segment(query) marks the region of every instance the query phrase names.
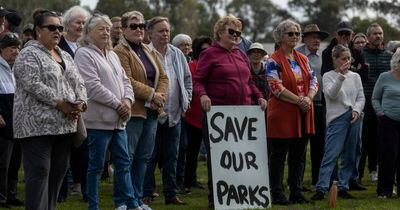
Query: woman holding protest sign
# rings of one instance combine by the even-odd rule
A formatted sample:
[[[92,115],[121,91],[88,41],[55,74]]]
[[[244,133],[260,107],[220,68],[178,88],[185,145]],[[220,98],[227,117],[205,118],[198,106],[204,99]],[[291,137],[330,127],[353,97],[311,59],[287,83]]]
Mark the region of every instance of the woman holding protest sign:
[[[270,179],[272,199],[273,204],[287,205],[291,203],[309,203],[302,193],[302,182],[304,173],[307,139],[309,135],[314,133],[313,108],[312,100],[318,89],[318,83],[315,74],[310,67],[306,57],[294,49],[300,40],[301,29],[299,24],[291,20],[286,20],[278,24],[273,33],[274,38],[280,47],[271,56],[266,65],[267,73],[267,78],[271,93],[268,105],[267,118],[267,132],[270,157],[269,162]],[[283,184],[284,166],[287,154],[288,155],[289,173],[288,180],[290,191],[290,196],[289,200],[285,197]]]
[[[196,72],[194,76],[194,92],[200,97],[201,107],[206,112],[210,111],[212,105],[251,105],[252,97],[255,97],[262,109],[266,109],[266,101],[252,81],[247,57],[236,45],[240,39],[242,24],[234,15],[229,15],[218,20],[214,27],[214,35],[215,41],[212,46],[201,53],[199,59]],[[205,142],[207,150],[208,185],[209,191],[209,206],[214,207],[212,184],[211,162],[210,154],[209,139],[205,138]],[[207,134],[207,126],[203,126],[203,132]],[[205,120],[202,121],[204,125]]]

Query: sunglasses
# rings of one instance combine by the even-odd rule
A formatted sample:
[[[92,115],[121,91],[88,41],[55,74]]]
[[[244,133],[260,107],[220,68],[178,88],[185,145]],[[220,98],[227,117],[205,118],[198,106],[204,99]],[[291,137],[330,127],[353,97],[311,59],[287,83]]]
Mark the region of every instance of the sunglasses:
[[[338,34],[340,36],[350,36],[351,34],[351,32],[349,31],[339,31]]]
[[[290,37],[296,36],[297,37],[301,36],[300,35],[300,32],[288,32],[284,33],[286,34]]]
[[[237,37],[241,36],[241,31],[237,31],[233,29],[229,28],[228,30],[228,34],[231,35],[236,35]]]
[[[42,25],[44,26],[40,26],[40,28],[46,28],[50,31],[53,32],[57,30],[60,32],[62,32],[64,29],[65,28],[61,25]]]
[[[133,23],[128,26],[131,30],[136,30],[138,27],[140,30],[144,30],[146,26],[147,25],[143,23],[137,24]]]

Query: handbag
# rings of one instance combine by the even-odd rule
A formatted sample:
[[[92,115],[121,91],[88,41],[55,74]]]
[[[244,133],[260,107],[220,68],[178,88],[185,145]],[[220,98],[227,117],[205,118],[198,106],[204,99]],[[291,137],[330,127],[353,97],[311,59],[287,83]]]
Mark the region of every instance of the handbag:
[[[83,143],[87,136],[86,125],[85,127],[84,121],[82,117],[79,117],[78,121],[77,122],[77,132],[73,134],[73,143],[76,148],[80,146]]]

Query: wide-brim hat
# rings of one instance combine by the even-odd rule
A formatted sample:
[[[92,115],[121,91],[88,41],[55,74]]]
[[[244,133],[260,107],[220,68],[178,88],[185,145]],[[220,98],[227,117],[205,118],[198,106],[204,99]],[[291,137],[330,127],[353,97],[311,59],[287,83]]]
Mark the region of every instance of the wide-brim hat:
[[[268,54],[266,50],[265,50],[263,45],[261,43],[255,42],[254,43],[253,42],[248,50],[247,49],[247,54],[251,52],[253,50],[257,49],[262,51],[263,52],[263,56],[264,55]]]
[[[309,34],[318,34],[320,36],[321,40],[323,40],[327,38],[328,36],[329,38],[329,33],[325,32],[320,30],[317,24],[310,24],[306,26],[303,31],[303,37],[304,37]]]

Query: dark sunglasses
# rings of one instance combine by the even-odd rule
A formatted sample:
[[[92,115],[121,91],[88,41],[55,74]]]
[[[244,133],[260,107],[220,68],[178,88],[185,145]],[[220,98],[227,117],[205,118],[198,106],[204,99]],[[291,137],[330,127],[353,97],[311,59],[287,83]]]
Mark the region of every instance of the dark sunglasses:
[[[128,26],[131,30],[136,30],[138,27],[140,30],[144,30],[146,26],[147,25],[143,23],[137,24],[133,23]]]
[[[46,28],[50,31],[53,32],[57,30],[60,32],[62,32],[64,29],[65,28],[61,25],[42,25],[44,26],[40,26],[40,28]]]
[[[340,36],[350,36],[351,34],[351,32],[349,31],[339,31],[338,34]]]
[[[241,36],[241,31],[237,31],[233,29],[229,28],[228,31],[229,34],[232,35],[236,35],[237,37]]]
[[[286,32],[285,35],[286,33],[289,37],[293,37],[295,35],[297,37],[301,36],[300,35],[300,32]]]

